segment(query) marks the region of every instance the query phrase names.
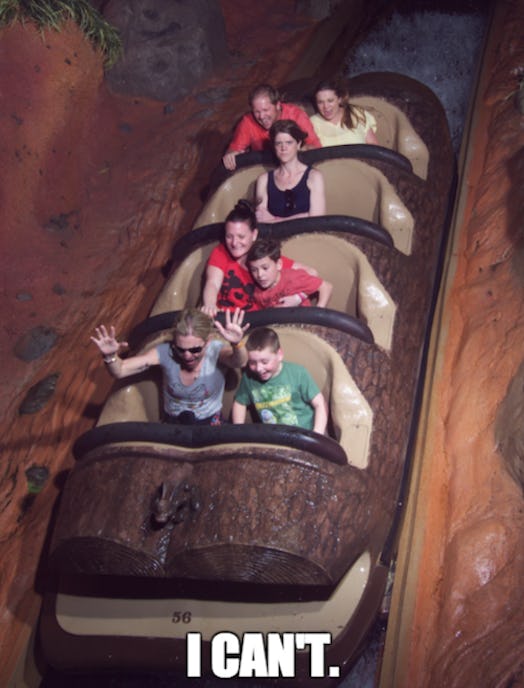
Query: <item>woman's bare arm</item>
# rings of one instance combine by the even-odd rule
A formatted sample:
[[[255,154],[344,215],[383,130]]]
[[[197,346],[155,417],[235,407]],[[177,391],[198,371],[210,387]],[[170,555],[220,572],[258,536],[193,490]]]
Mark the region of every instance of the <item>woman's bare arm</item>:
[[[271,214],[268,209],[268,173],[264,173],[258,177],[256,183],[256,217],[258,222],[267,223],[272,223],[281,219]]]
[[[217,312],[217,303],[218,295],[222,286],[224,275],[223,271],[216,266],[208,265],[206,268],[206,279],[202,295],[202,300],[203,304],[201,310],[211,317],[215,317]]]
[[[318,170],[312,169],[308,178],[308,186],[310,190],[310,205],[309,216],[321,216],[326,214],[326,204],[323,174]]]
[[[368,144],[372,144],[379,145],[379,144],[378,140],[374,131],[370,128],[367,132],[365,138],[365,143]]]
[[[159,360],[158,353],[155,347],[142,354],[125,359],[121,359],[118,355],[119,349],[127,347],[127,342],[118,342],[116,335],[114,326],[110,326],[109,330],[103,325],[95,329],[97,336],[89,338],[95,343],[99,349],[107,366],[108,370],[113,377],[120,379],[143,371],[154,365],[159,365]]]

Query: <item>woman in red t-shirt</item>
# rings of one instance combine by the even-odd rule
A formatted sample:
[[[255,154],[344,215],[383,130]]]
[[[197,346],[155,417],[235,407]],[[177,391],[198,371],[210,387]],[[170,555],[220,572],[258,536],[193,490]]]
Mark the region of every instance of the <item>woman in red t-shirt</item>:
[[[255,285],[246,264],[247,254],[258,236],[257,221],[251,204],[245,200],[240,200],[226,218],[225,223],[224,242],[213,249],[208,260],[202,299],[202,310],[213,318],[218,311],[232,310],[239,308],[246,310],[258,310],[253,297]],[[283,267],[304,269],[315,275],[316,271],[283,256]],[[300,294],[285,297],[285,302],[281,305],[290,307],[300,305],[302,298]]]

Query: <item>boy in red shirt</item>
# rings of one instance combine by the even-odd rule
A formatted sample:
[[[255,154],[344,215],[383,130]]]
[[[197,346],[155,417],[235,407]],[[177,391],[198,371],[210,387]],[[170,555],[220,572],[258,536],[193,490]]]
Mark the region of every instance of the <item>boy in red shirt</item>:
[[[280,246],[277,242],[271,239],[259,239],[253,245],[248,253],[246,262],[256,285],[253,296],[255,302],[259,308],[284,307],[283,299],[295,294],[297,298],[296,306],[312,306],[311,302],[308,297],[318,291],[317,307],[326,307],[332,292],[332,284],[303,270],[284,268],[282,262]]]

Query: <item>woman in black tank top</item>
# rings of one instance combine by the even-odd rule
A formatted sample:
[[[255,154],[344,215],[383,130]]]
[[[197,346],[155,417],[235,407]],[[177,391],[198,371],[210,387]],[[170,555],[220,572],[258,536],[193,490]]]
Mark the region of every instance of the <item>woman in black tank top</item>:
[[[275,170],[263,174],[257,179],[256,190],[257,218],[258,222],[277,222],[287,219],[324,215],[326,211],[324,185],[321,172],[302,163],[297,157],[306,135],[293,120],[277,120],[270,129],[270,138],[280,164]]]

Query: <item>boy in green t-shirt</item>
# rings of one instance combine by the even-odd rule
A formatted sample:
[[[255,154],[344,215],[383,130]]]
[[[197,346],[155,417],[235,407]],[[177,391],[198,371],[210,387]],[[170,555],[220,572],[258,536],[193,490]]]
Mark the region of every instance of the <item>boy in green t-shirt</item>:
[[[243,375],[233,403],[232,414],[233,423],[238,424],[245,422],[247,406],[253,404],[260,419],[264,423],[293,425],[324,434],[328,418],[326,401],[308,372],[302,365],[285,362],[277,333],[272,329],[263,327],[252,331],[246,342],[246,346],[248,357],[247,370]]]

